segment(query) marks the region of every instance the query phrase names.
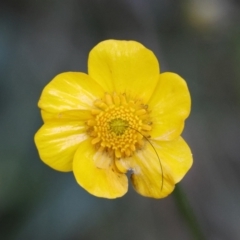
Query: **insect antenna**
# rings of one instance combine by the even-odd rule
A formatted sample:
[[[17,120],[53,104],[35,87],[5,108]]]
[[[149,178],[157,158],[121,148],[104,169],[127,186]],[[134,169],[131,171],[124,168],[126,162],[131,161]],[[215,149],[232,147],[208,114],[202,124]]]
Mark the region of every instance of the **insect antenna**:
[[[134,128],[128,125],[127,127],[128,127],[134,130],[143,136],[144,139],[151,145],[153,149],[156,154],[159,161],[160,166],[162,175],[162,179],[161,190],[162,192],[164,180],[163,169],[161,161],[159,156],[155,148],[149,139],[141,133],[141,132]]]

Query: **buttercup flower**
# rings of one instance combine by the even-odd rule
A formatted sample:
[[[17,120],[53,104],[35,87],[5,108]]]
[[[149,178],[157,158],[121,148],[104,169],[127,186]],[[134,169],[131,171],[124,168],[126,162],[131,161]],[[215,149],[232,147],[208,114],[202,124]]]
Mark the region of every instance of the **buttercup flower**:
[[[154,54],[138,42],[130,41],[107,40],[100,43],[91,50],[88,61],[88,74],[77,72],[68,72],[57,75],[43,90],[38,105],[41,111],[44,124],[35,135],[35,141],[41,160],[56,170],[65,172],[72,171],[78,183],[90,193],[98,197],[115,198],[122,196],[128,191],[128,179],[126,174],[129,170],[131,174],[130,179],[136,191],[144,196],[156,198],[164,198],[172,192],[176,184],[181,180],[192,165],[192,154],[187,144],[180,135],[184,127],[184,122],[190,112],[190,96],[186,83],[179,75],[170,72],[160,73],[159,64]]]

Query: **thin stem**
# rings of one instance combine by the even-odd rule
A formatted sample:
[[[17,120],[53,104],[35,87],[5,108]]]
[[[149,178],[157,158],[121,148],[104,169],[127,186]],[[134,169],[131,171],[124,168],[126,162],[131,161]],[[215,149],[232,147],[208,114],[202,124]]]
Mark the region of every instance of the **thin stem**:
[[[181,188],[182,187],[177,186],[176,187],[173,193],[174,198],[179,211],[185,220],[191,231],[193,236],[194,236],[194,240],[204,240],[205,238],[203,234],[200,226],[195,215],[193,210],[190,205],[186,196]]]

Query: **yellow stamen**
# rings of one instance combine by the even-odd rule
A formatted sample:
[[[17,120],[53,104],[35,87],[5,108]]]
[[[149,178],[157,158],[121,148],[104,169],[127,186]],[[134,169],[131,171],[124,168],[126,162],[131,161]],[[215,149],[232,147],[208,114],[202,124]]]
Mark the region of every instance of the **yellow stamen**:
[[[112,94],[106,93],[103,99],[96,100],[93,105],[97,108],[92,109],[92,118],[87,121],[89,135],[93,137],[91,142],[99,151],[108,153],[107,154],[111,157],[119,159],[129,157],[133,155],[135,151],[143,147],[145,140],[143,136],[150,136],[149,132],[153,127],[149,125],[150,119],[148,110],[144,104],[140,100],[128,99],[125,94],[120,94],[114,93]]]
[[[138,116],[146,114],[146,110],[145,109],[141,109],[136,111],[136,115],[138,115]]]
[[[125,94],[121,94],[120,96],[121,102],[122,105],[126,105],[127,103],[126,99]]]
[[[152,128],[150,125],[144,124],[142,126],[142,130],[145,130],[150,131]]]
[[[94,145],[102,140],[98,137],[93,139],[92,139],[91,143]]]
[[[112,96],[110,94],[106,93],[105,96],[105,98],[106,104],[110,106],[113,105]]]
[[[87,125],[89,126],[93,126],[96,125],[96,121],[92,119],[91,119],[87,121]]]
[[[119,106],[120,104],[120,98],[114,91],[113,96],[113,100],[116,106]]]

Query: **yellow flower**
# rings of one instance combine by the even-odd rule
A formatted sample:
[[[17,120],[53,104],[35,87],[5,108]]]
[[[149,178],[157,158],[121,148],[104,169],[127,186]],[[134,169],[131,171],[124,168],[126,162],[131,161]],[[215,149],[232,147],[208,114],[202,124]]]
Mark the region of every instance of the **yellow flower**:
[[[191,102],[189,92],[186,83],[179,75],[170,72],[160,73],[159,64],[154,54],[138,42],[130,41],[107,40],[100,43],[91,50],[88,61],[88,74],[77,72],[70,72],[59,74],[44,88],[38,104],[43,118],[44,124],[35,135],[35,140],[41,160],[56,170],[65,172],[72,171],[78,183],[86,190],[95,196],[109,198],[116,198],[126,194],[128,187],[128,179],[126,175],[127,171],[131,172],[131,181],[136,191],[145,197],[162,198],[170,194],[176,185],[183,177],[192,165],[192,155],[188,146],[180,135],[184,127],[184,121],[189,115]]]

